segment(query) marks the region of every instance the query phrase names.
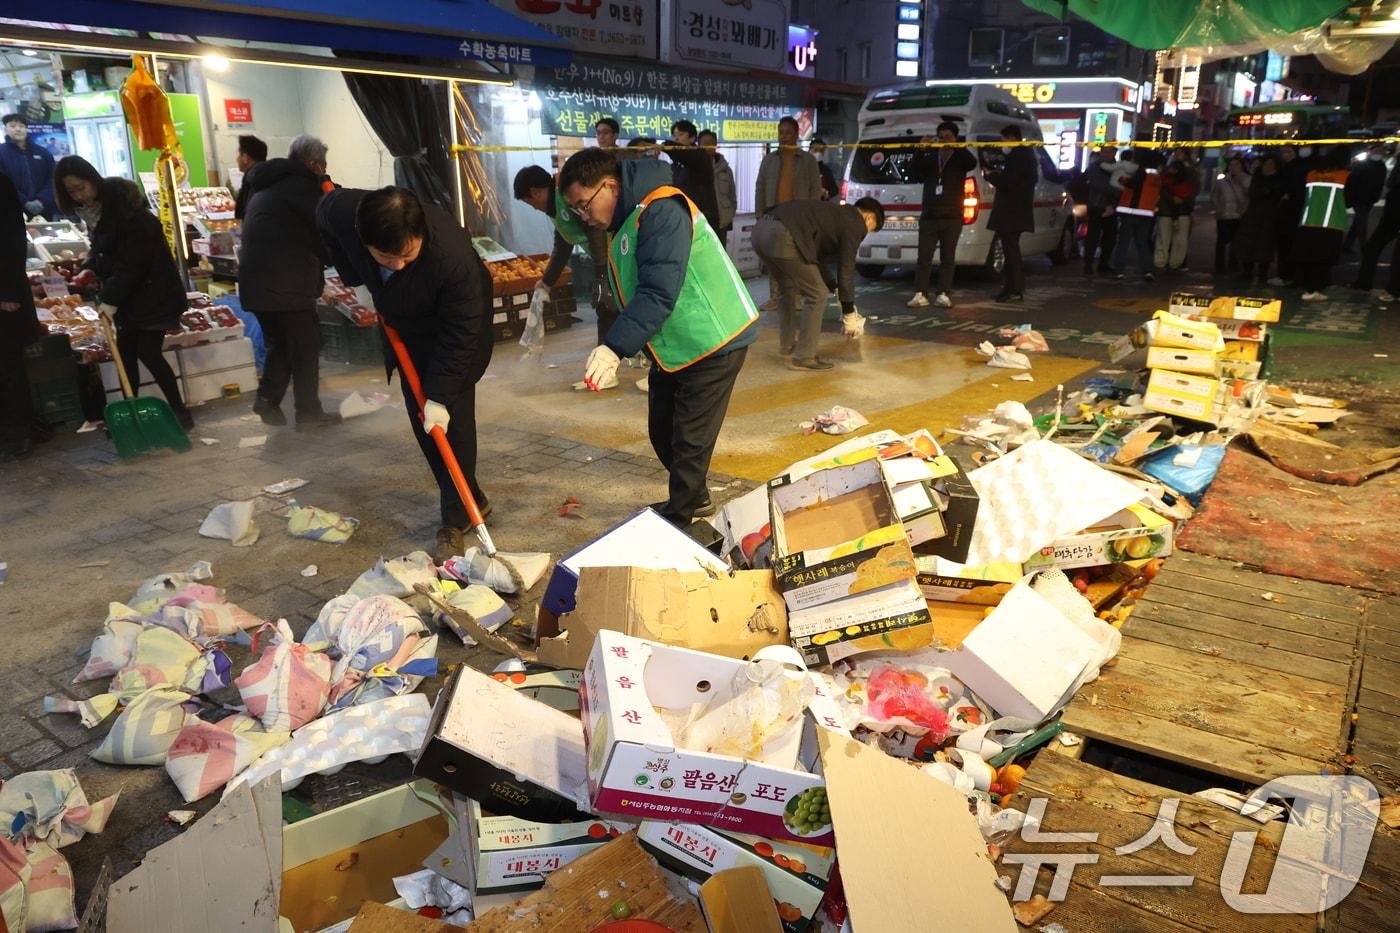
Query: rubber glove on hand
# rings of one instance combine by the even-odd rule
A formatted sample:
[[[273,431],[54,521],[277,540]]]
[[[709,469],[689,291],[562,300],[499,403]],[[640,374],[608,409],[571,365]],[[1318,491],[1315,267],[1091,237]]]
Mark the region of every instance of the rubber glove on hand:
[[[849,339],[858,339],[863,335],[865,324],[865,318],[856,310],[842,316],[842,332],[845,337]]]
[[[446,432],[450,421],[450,415],[446,407],[440,403],[432,400],[427,400],[424,405],[423,412],[423,425],[425,432],[431,433],[434,427],[440,427]]]
[[[541,281],[534,286],[531,295],[531,303],[539,302],[541,308],[549,299],[550,288]]]
[[[113,321],[118,310],[116,306],[109,304],[103,303],[99,305],[99,313],[108,319]]]
[[[595,391],[601,391],[601,387],[615,379],[620,360],[616,353],[605,345],[598,345],[590,354],[586,363],[584,382],[589,388]]]

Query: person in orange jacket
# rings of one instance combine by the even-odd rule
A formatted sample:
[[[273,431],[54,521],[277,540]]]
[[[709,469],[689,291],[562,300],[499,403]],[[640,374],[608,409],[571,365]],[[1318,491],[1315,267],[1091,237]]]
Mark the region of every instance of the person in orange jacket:
[[[1124,175],[1121,181],[1122,192],[1118,204],[1119,233],[1114,260],[1120,280],[1126,278],[1128,261],[1131,255],[1136,255],[1139,270],[1146,282],[1154,281],[1151,240],[1153,225],[1161,192],[1161,176],[1147,164],[1150,156],[1147,150],[1137,149],[1123,155],[1124,162],[1134,165],[1136,169]]]

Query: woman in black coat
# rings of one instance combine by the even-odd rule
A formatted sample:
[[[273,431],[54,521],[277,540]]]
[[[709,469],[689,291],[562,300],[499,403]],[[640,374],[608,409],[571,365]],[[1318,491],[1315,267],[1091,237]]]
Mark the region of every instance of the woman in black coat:
[[[1024,273],[1020,242],[1021,234],[1034,231],[1033,203],[1038,174],[1035,155],[1029,147],[1015,145],[1006,155],[1003,165],[998,169],[985,171],[985,177],[997,189],[987,228],[996,232],[1002,242],[1005,261],[1003,289],[994,300],[1005,302],[1024,301]],[[1002,130],[1001,137],[1009,142],[1020,142],[1023,138],[1019,126],[1009,125]]]
[[[32,403],[25,363],[25,348],[42,334],[26,270],[28,242],[25,225],[25,213],[16,188],[8,177],[0,172],[0,460],[29,456],[32,451],[31,431],[33,418]]]
[[[118,348],[133,392],[140,391],[139,364],[144,364],[184,428],[193,427],[193,417],[184,403],[176,376],[162,354],[165,331],[177,329],[187,304],[183,286],[160,221],[150,212],[143,193],[128,179],[102,178],[93,166],[81,157],[71,156],[60,160],[55,169],[55,194],[61,211],[83,218],[89,225],[91,245],[87,263],[99,279],[100,310],[115,319]]]
[[[1233,244],[1234,254],[1241,267],[1241,277],[1254,284],[1265,285],[1277,245],[1277,228],[1280,222],[1280,204],[1285,192],[1285,181],[1279,173],[1279,161],[1274,155],[1266,155],[1257,166],[1248,190],[1248,204],[1239,224]]]

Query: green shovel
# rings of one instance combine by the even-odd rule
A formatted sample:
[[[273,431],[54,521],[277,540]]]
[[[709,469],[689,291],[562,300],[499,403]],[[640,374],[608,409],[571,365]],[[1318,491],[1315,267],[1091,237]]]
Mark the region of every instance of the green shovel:
[[[192,445],[167,402],[154,397],[135,397],[126,373],[110,318],[104,314],[101,318],[102,327],[110,348],[124,396],[123,400],[110,403],[105,407],[104,418],[109,433],[121,458],[131,459],[143,453],[162,448],[168,448],[178,451],[189,451]]]

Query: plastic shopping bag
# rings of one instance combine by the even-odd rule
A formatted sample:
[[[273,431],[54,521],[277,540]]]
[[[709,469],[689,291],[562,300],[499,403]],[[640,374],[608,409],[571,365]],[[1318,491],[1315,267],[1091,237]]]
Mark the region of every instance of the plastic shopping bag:
[[[544,303],[548,295],[548,291],[541,282],[533,290],[522,335],[519,342],[521,346],[525,348],[527,357],[538,357],[542,352],[545,332],[544,323]]]

